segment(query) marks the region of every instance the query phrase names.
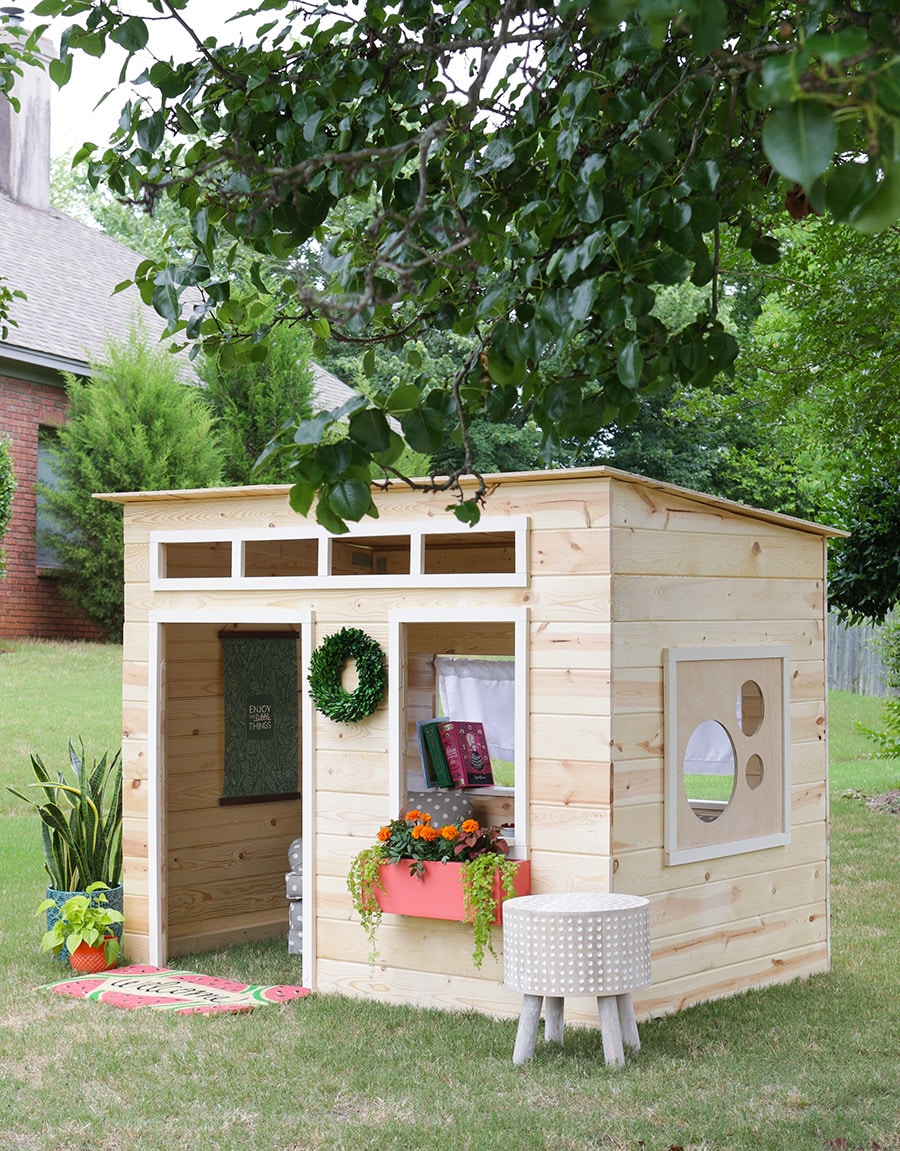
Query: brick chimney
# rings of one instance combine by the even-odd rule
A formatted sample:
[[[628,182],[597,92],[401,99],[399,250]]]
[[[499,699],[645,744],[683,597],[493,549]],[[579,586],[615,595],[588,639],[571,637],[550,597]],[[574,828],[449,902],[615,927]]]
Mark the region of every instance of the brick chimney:
[[[0,193],[25,206],[45,211],[50,205],[50,106],[51,82],[46,70],[25,66],[22,75],[15,78],[14,93],[22,109],[17,113],[7,98],[0,94]],[[21,23],[21,9],[0,7],[0,35],[4,34],[3,23]],[[43,38],[39,44],[44,57],[48,59],[55,55],[52,43]]]

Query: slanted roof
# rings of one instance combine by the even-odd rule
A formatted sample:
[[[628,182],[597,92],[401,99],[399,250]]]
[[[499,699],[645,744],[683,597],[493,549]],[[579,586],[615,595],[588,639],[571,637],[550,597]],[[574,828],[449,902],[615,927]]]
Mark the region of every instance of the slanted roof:
[[[24,291],[28,299],[14,301],[10,314],[19,326],[10,328],[8,342],[0,342],[0,372],[15,367],[15,375],[59,382],[58,372],[87,373],[90,360],[100,355],[109,336],[122,337],[138,316],[152,341],[161,337],[166,322],[152,309],[145,306],[134,286],[115,294],[116,285],[132,278],[143,256],[97,230],[54,209],[40,210],[25,206],[0,194],[0,273],[6,277],[9,286]],[[313,363],[314,408],[328,410],[336,409],[357,393],[322,366]],[[185,362],[185,377],[196,379],[192,368]]]
[[[331,411],[341,406],[358,393],[337,377],[315,362],[311,362],[310,366],[313,376],[314,391],[313,396],[313,406],[315,410]]]
[[[491,515],[490,494],[506,485],[534,483],[547,485],[548,497],[556,497],[553,486],[579,480],[588,482],[610,480],[641,486],[650,491],[691,501],[704,507],[825,537],[842,537],[849,534],[843,530],[779,513],[751,507],[731,500],[605,466],[596,466],[556,470],[486,474],[483,478],[489,492],[486,514]],[[159,502],[200,502],[211,499],[228,499],[252,496],[262,497],[288,493],[291,485],[256,485],[247,487],[106,493],[95,493],[94,498],[124,504]],[[476,481],[471,477],[463,477],[460,485],[465,489],[475,486]],[[404,484],[388,485],[391,491],[408,492]],[[384,491],[382,482],[373,482],[373,493]],[[372,534],[377,534],[377,527],[373,527]]]
[[[142,303],[135,287],[114,295],[117,284],[132,278],[142,256],[100,232],[54,209],[41,210],[25,206],[0,194],[0,270],[11,287],[24,291],[28,299],[14,301],[9,313],[19,326],[10,328],[7,343],[0,343],[0,366],[12,362],[31,367],[32,373],[39,376],[64,371],[85,373],[90,359],[99,355],[109,335],[122,336],[139,314],[151,339],[160,337],[166,322]]]

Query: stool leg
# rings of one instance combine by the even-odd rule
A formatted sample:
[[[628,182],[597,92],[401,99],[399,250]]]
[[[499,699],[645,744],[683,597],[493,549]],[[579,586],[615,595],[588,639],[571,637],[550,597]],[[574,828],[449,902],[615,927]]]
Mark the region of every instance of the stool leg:
[[[513,1056],[513,1064],[518,1065],[525,1064],[533,1055],[541,1012],[542,996],[524,994],[523,1003],[518,1026]]]
[[[640,1051],[640,1041],[636,1022],[631,993],[624,993],[616,996],[620,1024],[624,1046],[636,1051]]]
[[[562,1043],[564,1028],[564,997],[545,996],[545,1041]]]
[[[616,999],[614,995],[598,997],[598,1011],[602,1036],[605,1061],[607,1065],[624,1066],[625,1061],[622,1040],[622,1035]]]

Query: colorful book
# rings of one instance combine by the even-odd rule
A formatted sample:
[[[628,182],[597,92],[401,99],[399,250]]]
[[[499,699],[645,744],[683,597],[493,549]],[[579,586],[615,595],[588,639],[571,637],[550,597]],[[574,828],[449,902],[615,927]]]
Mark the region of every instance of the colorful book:
[[[437,725],[452,780],[459,787],[480,787],[493,785],[492,767],[483,726],[480,722],[443,720]]]
[[[443,745],[438,731],[439,719],[416,722],[424,778],[427,787],[453,788],[454,784],[450,771]]]

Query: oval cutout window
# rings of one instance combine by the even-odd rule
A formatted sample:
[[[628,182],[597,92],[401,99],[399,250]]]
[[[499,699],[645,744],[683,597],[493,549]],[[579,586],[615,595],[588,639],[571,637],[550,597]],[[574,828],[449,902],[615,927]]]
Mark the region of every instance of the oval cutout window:
[[[707,719],[695,727],[688,741],[684,755],[682,776],[686,797],[695,815],[704,822],[714,822],[727,807],[734,791],[736,776],[736,758],[733,743],[725,727],[717,721]]]
[[[759,684],[753,680],[748,680],[743,683],[738,696],[736,712],[741,731],[746,736],[753,736],[760,728],[764,718],[765,708],[763,694]]]
[[[748,786],[751,790],[755,790],[763,783],[764,769],[763,761],[759,755],[753,754],[746,763],[745,778]]]

